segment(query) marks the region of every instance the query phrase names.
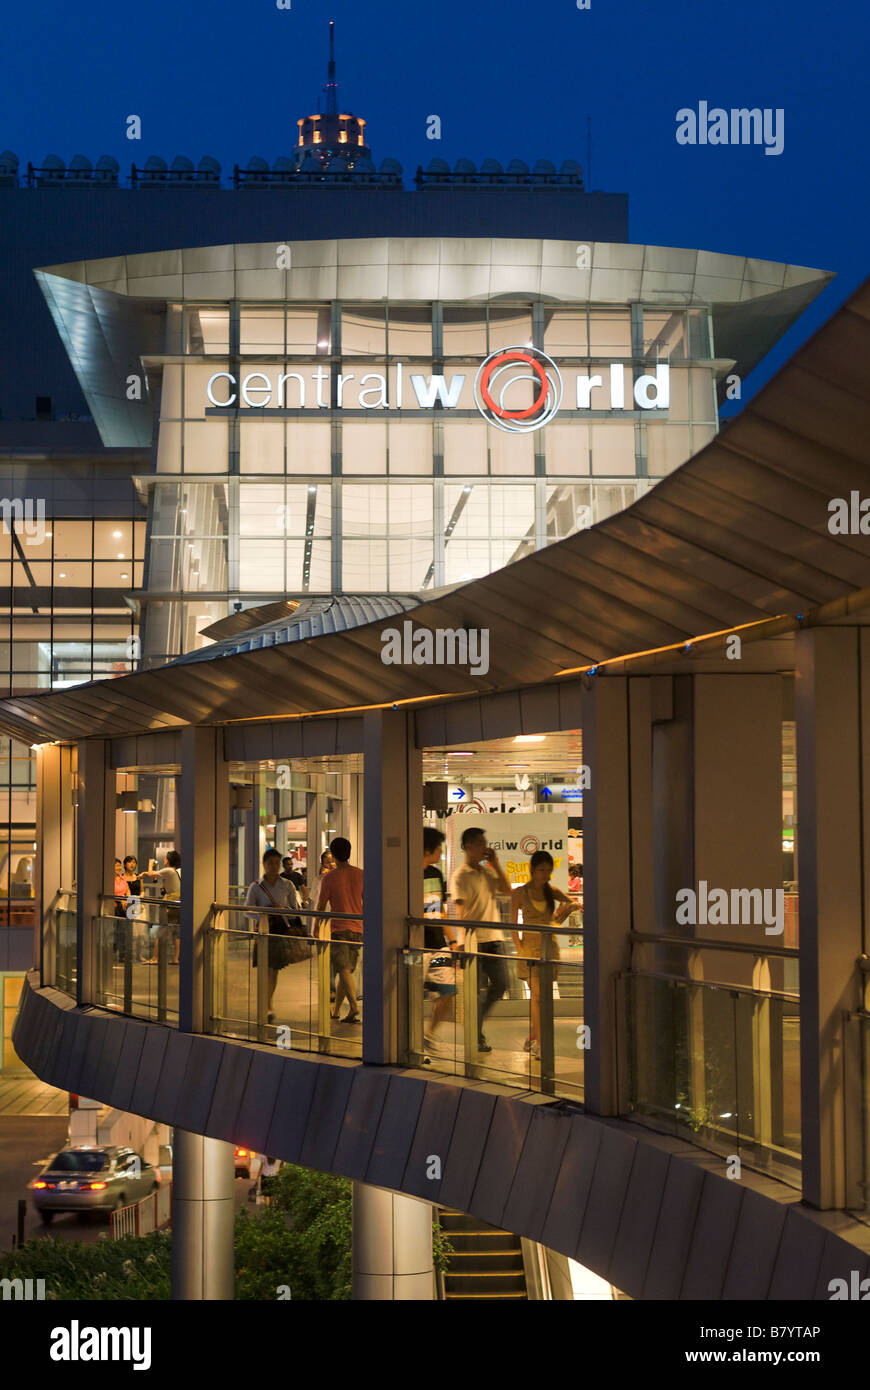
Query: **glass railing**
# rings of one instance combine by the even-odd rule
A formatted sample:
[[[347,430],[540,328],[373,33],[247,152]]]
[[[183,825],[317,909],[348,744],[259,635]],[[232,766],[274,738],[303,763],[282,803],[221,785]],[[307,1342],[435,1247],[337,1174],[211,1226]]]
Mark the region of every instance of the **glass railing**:
[[[406,1039],[401,1060],[407,1065],[424,1066],[436,1072],[511,1085],[577,1100],[583,1097],[583,952],[581,931],[529,928],[523,932],[518,955],[506,940],[495,955],[477,941],[473,924],[450,923],[466,933],[461,949],[434,951],[414,945],[399,952]],[[421,939],[427,918],[408,918],[412,939]]]
[[[175,1026],[178,1022],[179,970],[178,960],[179,940],[178,905],[155,899],[141,899],[140,905],[133,905],[139,916],[103,915],[92,920],[90,939],[94,998],[90,1002],[101,1007],[129,1015]]]
[[[75,997],[78,971],[77,966],[77,902],[75,890],[58,890],[51,908],[53,917],[55,957],[54,968],[54,987],[61,991]]]
[[[353,1010],[345,989],[349,984],[358,1006],[362,997],[362,939],[340,940],[336,933],[348,931],[328,924],[356,920],[346,914],[330,913],[329,921],[311,910],[240,908],[234,905],[214,905],[213,924],[207,931],[205,971],[205,1029],[212,1034],[268,1044],[282,1048],[359,1059],[362,1052],[360,1009]],[[308,935],[287,935],[270,931],[269,918],[282,918],[292,926],[301,921]],[[259,926],[252,929],[252,918],[259,918]]]
[[[845,1027],[845,1096],[846,1206],[865,1222],[870,1223],[870,1012],[865,998],[863,1009],[847,1016]],[[870,982],[866,962],[863,966],[865,987]]]
[[[800,1183],[800,1026],[798,997],[786,993],[634,971],[619,977],[620,1024],[618,1036],[624,1046],[620,1056],[621,1112],[642,1114],[656,1127],[765,1170],[795,1186]]]

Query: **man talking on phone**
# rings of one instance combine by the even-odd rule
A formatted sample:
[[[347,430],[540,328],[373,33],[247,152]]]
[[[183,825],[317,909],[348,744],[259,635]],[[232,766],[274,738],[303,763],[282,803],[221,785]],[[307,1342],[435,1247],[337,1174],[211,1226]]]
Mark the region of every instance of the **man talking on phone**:
[[[497,923],[501,921],[496,899],[499,894],[507,896],[511,891],[511,885],[500,864],[495,850],[488,847],[485,832],[479,827],[472,826],[462,832],[461,845],[465,859],[454,871],[450,878],[449,895],[462,920]],[[507,991],[509,983],[507,963],[505,959],[505,933],[499,926],[476,928],[478,967],[488,981],[486,992],[479,994],[478,1025],[478,1047],[480,1052],[488,1053],[493,1051],[483,1032],[484,1020],[494,1005]]]

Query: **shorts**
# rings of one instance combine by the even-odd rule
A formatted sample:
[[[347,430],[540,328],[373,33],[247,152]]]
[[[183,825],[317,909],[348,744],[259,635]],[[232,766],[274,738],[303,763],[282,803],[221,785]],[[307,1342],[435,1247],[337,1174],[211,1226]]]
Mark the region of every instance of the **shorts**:
[[[453,955],[436,954],[430,957],[427,963],[424,984],[425,991],[436,994],[441,997],[447,997],[457,994],[458,990],[455,982],[456,971]]]
[[[330,951],[331,970],[333,975],[345,969],[353,972],[356,967],[360,951],[361,941],[357,945],[350,941],[341,939],[337,941],[333,938]]]

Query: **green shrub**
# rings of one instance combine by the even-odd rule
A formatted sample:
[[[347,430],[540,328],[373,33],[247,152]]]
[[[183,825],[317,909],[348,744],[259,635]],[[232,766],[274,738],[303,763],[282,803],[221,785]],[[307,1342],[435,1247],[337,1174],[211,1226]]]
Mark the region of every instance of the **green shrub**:
[[[271,1206],[238,1213],[235,1224],[235,1299],[274,1301],[280,1286],[289,1286],[292,1301],[339,1301],[351,1298],[351,1182],[346,1179],[285,1164],[274,1179]],[[48,1237],[32,1239],[11,1254],[0,1257],[0,1278],[45,1279],[46,1299],[136,1301],[168,1300],[171,1296],[171,1232],[162,1230],[140,1238],[130,1236],[114,1242],[105,1237],[91,1245]],[[433,1225],[433,1249],[436,1267],[445,1269],[452,1248],[436,1221]]]

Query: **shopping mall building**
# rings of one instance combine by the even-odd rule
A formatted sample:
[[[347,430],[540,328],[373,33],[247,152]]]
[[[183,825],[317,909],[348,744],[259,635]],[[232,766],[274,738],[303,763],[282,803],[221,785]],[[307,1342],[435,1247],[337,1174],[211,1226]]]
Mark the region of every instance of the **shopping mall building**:
[[[122,189],[111,166],[29,169],[25,188],[9,155],[0,200],[16,333],[4,332],[0,462],[11,521],[4,529],[6,826],[5,1025],[22,994],[13,1052],[46,1081],[176,1127],[178,1297],[227,1297],[234,1142],[355,1179],[357,1296],[431,1296],[430,1203],[471,1215],[523,1241],[525,1289],[569,1288],[581,1266],[629,1297],[816,1298],[870,1251],[866,1221],[868,1027],[864,983],[861,719],[869,564],[863,538],[830,535],[826,499],[862,486],[868,405],[865,290],[853,298],[720,437],[717,409],[831,279],[828,272],[738,256],[630,243],[625,197],[586,191],[577,165],[431,165],[407,192],[393,160],[374,168],[361,119],[339,114],[332,87],[325,112],[301,120],[295,156],[251,163],[224,189],[213,161],[151,161]],[[582,863],[584,887],[557,963],[546,945],[527,967],[540,999],[540,1057],[525,1049],[531,989],[518,969],[492,1014],[492,1055],[477,1053],[474,937],[444,1048],[428,1052],[421,877],[423,820],[445,827],[450,868],[468,805],[521,883],[532,844],[554,846],[556,884]],[[346,833],[365,872],[362,1033],[329,1020],[329,946],[284,969],[274,1000],[238,897],[270,843],[313,867],[333,834]],[[136,956],[134,920],[119,954],[111,869],[114,855],[175,847],[182,853],[181,963],[174,975],[162,941],[151,973]],[[779,895],[781,927],[674,917],[674,894],[701,885]],[[384,662],[385,641],[408,623],[415,632],[487,633],[487,665]],[[474,1290],[474,1275],[450,1273],[455,1294]]]

